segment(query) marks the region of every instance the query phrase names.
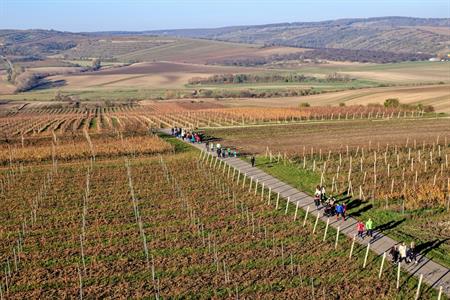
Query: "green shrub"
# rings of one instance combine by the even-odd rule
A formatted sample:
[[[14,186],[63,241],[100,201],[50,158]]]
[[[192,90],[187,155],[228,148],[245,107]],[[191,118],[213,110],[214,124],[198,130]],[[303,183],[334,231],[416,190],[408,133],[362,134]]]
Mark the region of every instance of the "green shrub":
[[[396,108],[400,106],[400,102],[399,99],[395,98],[388,98],[390,99],[386,99],[384,103],[384,106],[388,108]]]

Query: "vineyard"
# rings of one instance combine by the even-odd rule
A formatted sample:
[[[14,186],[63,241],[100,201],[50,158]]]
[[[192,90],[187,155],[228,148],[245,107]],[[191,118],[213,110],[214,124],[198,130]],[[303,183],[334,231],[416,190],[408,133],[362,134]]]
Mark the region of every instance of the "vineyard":
[[[268,148],[258,159],[258,165],[265,171],[313,195],[316,184],[324,185],[329,193],[348,205],[349,214],[363,220],[372,218],[379,228],[398,240],[414,241],[418,243],[435,245],[426,252],[442,264],[450,266],[450,247],[448,219],[450,208],[450,172],[449,163],[450,149],[447,137],[434,137],[434,142],[428,143],[407,139],[392,145],[366,142],[354,147],[343,147],[333,150],[299,146],[287,153],[277,152]]]
[[[268,202],[264,196],[251,192],[235,176],[200,160],[197,151],[146,158],[133,158],[132,154],[116,160],[98,160],[88,159],[77,163],[54,165],[11,165],[3,171],[1,223],[2,244],[0,244],[2,269],[0,295],[2,299],[47,298],[172,298],[176,297],[215,298],[287,298],[308,299],[329,298],[350,299],[375,298],[380,299],[413,298],[417,283],[414,278],[402,276],[401,287],[397,290],[395,281],[397,270],[388,263],[379,279],[380,258],[369,254],[367,266],[362,268],[365,249],[357,244],[349,260],[350,241],[342,237],[337,244],[333,237],[323,241],[324,225],[314,226],[314,220],[309,218],[303,227],[302,212],[297,220],[293,219],[294,209],[274,210],[275,197]],[[435,297],[433,290],[423,289],[422,296],[426,298]],[[329,229],[329,236],[337,234]]]
[[[191,128],[206,127],[222,127],[255,125],[271,123],[283,123],[309,121],[338,120],[377,119],[384,120],[406,118],[418,118],[424,115],[423,111],[412,111],[390,108],[363,106],[335,107],[276,108],[216,108],[194,109],[173,103],[159,103],[151,105],[137,106],[105,107],[89,108],[25,108],[21,110],[12,110],[3,112],[0,121],[0,136],[6,139],[19,136],[29,136],[43,134],[47,135],[68,133],[80,131],[105,132],[115,132],[146,131],[150,128],[179,127]]]
[[[27,163],[31,162],[52,161],[55,165],[56,163],[89,158],[111,158],[128,154],[136,156],[143,156],[169,152],[173,151],[173,147],[157,136],[141,134],[130,136],[125,136],[119,133],[118,135],[104,135],[96,134],[91,136],[86,130],[83,136],[79,134],[67,137],[54,135],[50,138],[43,138],[10,140],[8,144],[4,144],[0,145],[0,164],[7,165],[13,162]]]
[[[445,207],[450,211],[450,169],[449,165],[450,147],[446,136],[442,139],[438,136],[433,144],[422,143],[418,145],[416,141],[412,142],[407,140],[404,146],[390,145],[373,145],[369,144],[359,146],[355,149],[345,148],[335,152],[303,147],[301,153],[294,153],[289,156],[285,154],[282,158],[297,164],[300,168],[320,173],[320,185],[326,185],[332,193],[346,193],[365,201],[372,199],[386,199],[384,207],[403,210],[434,207],[438,206]],[[279,161],[281,153],[274,157],[271,151],[267,148],[266,156],[270,156],[270,161]]]
[[[1,199],[0,299],[61,298],[283,298],[310,299],[415,298],[418,285],[422,298],[436,298],[438,291],[418,284],[417,278],[399,272],[397,267],[318,220],[287,204],[287,200],[270,193],[236,171],[217,161],[205,161],[205,155],[184,146],[175,138],[154,134],[154,128],[180,126],[185,128],[210,127],[222,130],[238,130],[267,127],[262,125],[305,126],[309,124],[353,124],[363,122],[388,124],[405,120],[424,120],[422,112],[363,106],[282,108],[228,108],[205,104],[167,102],[147,105],[87,108],[24,107],[18,110],[3,111],[0,120],[0,195]],[[448,206],[448,137],[442,136],[429,143],[409,140],[403,145],[362,144],[356,148],[327,149],[298,147],[286,153],[265,147],[266,155],[258,158],[277,168],[291,168],[312,174],[334,193],[345,193],[380,208],[406,214],[417,209],[430,209],[442,223]],[[448,234],[445,230],[436,226],[423,232],[436,238]],[[432,255],[447,262],[448,244],[444,244]],[[417,228],[430,225],[417,217]],[[415,192],[423,198],[414,197]]]

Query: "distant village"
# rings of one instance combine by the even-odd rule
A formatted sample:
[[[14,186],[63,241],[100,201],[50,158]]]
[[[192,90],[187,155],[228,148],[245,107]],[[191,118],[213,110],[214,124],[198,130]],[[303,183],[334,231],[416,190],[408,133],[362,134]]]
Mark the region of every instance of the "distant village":
[[[429,61],[434,62],[439,62],[450,61],[450,53],[445,54],[447,55],[440,55],[442,56],[438,55],[437,57],[433,57],[429,59]]]

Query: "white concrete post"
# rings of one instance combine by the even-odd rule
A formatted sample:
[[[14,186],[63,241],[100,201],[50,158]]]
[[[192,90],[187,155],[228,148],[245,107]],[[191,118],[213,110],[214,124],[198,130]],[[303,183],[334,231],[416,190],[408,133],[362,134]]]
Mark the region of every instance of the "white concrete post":
[[[327,233],[329,225],[329,223],[330,219],[328,217],[327,219],[326,226],[323,239],[324,243],[326,241]]]
[[[303,226],[304,227],[305,227],[308,215],[310,208],[310,206],[308,206],[306,212],[304,219]]]
[[[337,227],[337,232],[335,242],[335,249],[337,249],[338,241],[339,239],[340,227]]]
[[[276,209],[277,211],[279,207],[279,203],[280,195],[278,192],[276,202]]]
[[[442,295],[443,291],[443,288],[444,287],[440,286],[438,295],[438,299],[436,300],[441,300]]]
[[[287,214],[289,206],[290,198],[289,196],[286,201],[285,214]]]
[[[264,201],[264,192],[265,184],[263,181],[262,186],[261,197],[261,201]]]
[[[356,234],[355,233],[353,239],[350,252],[349,259],[353,258],[352,257],[353,252],[356,238]]]
[[[378,277],[381,278],[383,270],[384,264],[386,257],[386,252],[384,252],[383,255],[382,259],[379,273]]]
[[[367,261],[368,256],[370,248],[370,241],[367,246],[367,247],[364,260],[363,267],[364,268],[366,267]]]
[[[415,298],[415,300],[418,300],[420,296],[420,290],[423,278],[423,274],[420,274],[419,280],[416,293]]]
[[[320,212],[318,212],[317,215],[313,230],[313,234],[315,234],[317,226],[320,216]]]

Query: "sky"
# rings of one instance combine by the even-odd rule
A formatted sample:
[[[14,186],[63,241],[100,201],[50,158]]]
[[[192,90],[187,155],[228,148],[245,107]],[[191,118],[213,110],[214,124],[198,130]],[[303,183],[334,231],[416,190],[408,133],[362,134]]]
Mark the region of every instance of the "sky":
[[[389,16],[406,16],[434,18],[450,18],[450,0],[277,0],[123,0],[0,0],[0,29],[51,29],[76,32],[120,30],[129,31],[188,28],[207,28],[236,25],[246,25],[289,22],[329,20],[343,18]]]

